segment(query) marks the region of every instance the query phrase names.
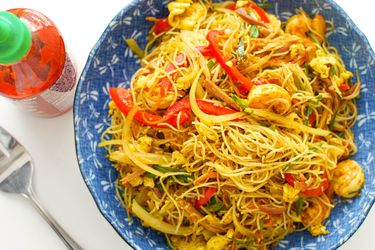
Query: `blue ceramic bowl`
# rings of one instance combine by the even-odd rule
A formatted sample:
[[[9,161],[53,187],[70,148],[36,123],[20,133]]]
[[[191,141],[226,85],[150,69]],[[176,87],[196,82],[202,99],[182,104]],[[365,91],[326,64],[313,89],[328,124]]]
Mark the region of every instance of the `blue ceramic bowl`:
[[[152,16],[163,17],[167,15],[165,4],[170,1],[144,0],[135,0],[123,9],[110,23],[90,54],[82,74],[75,97],[74,112],[75,131],[77,155],[82,175],[100,210],[105,217],[127,243],[136,249],[168,249],[163,235],[143,226],[137,219],[130,221],[115,194],[115,182],[117,174],[106,157],[106,150],[97,147],[102,133],[110,124],[107,105],[109,101],[108,91],[109,87],[118,85],[129,86],[129,81],[134,72],[139,68],[140,62],[124,43],[124,38],[134,38],[141,46],[145,46],[147,34],[151,24],[145,21],[145,16]],[[281,0],[273,1],[269,10],[284,20],[291,16],[296,8],[301,7],[311,14],[321,13],[327,18],[335,23],[336,29],[329,33],[329,42],[336,47],[351,71],[358,69],[363,82],[361,98],[358,103],[359,109],[358,121],[354,129],[359,150],[355,158],[364,168],[367,181],[360,197],[344,202],[338,201],[327,223],[330,234],[326,236],[312,237],[307,232],[293,233],[279,243],[276,249],[336,249],[353,235],[365,218],[374,202],[375,192],[375,170],[373,161],[374,157],[375,136],[375,72],[374,68],[375,56],[367,40],[346,14],[337,4],[330,0]]]

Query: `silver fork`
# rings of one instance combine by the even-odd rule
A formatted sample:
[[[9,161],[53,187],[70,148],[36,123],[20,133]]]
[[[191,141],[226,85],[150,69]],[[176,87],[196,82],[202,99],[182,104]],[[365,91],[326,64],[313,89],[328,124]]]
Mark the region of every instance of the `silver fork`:
[[[36,209],[63,241],[68,249],[75,250],[79,250],[83,249],[56,221],[41,205],[37,199],[32,187],[32,182],[33,164],[31,156],[23,146],[12,136],[4,129],[0,125],[0,190],[6,192],[20,194],[32,202],[33,205]]]

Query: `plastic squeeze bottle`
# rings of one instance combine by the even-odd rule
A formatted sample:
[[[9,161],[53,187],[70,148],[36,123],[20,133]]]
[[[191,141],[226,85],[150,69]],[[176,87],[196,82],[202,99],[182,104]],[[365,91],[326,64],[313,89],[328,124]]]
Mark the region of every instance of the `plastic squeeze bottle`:
[[[52,117],[57,116],[71,109],[73,102],[76,79],[76,71],[66,51],[63,39],[59,31],[52,21],[42,14],[36,11],[28,9],[11,9],[11,10],[0,12],[0,95],[8,98],[12,100],[23,109],[32,112],[32,114],[42,117]]]

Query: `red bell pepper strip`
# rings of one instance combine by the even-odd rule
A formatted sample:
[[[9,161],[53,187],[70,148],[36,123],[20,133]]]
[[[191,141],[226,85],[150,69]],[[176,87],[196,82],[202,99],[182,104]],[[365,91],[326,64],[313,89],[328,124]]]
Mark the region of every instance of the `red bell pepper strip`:
[[[205,113],[212,115],[226,115],[236,113],[236,111],[228,108],[222,107],[217,106],[212,103],[206,101],[200,100],[196,100],[198,107]],[[184,99],[182,100],[177,102],[168,108],[167,112],[166,110],[165,116],[173,116],[178,113],[182,111],[186,111],[191,110],[191,106],[190,101],[189,99]]]
[[[248,93],[254,84],[251,80],[247,78],[234,66],[229,66],[227,63],[230,61],[222,55],[220,51],[220,49],[218,45],[217,37],[220,33],[220,31],[212,30],[208,32],[206,39],[208,40],[209,44],[209,48],[211,52],[211,54],[215,57],[217,61],[224,69],[230,76],[233,80],[235,82],[239,84],[238,88],[239,88],[240,92],[244,94],[248,94]]]
[[[196,209],[200,209],[203,206],[209,202],[209,201],[214,195],[217,191],[217,188],[213,187],[207,187],[205,192],[204,196],[197,200],[194,206]]]
[[[316,115],[314,114],[310,114],[309,120],[309,124],[313,124],[316,120]]]
[[[233,3],[229,5],[226,7],[226,9],[233,10],[233,11],[236,10],[236,3]]]
[[[210,47],[204,46],[198,46],[196,47],[200,53],[204,56],[212,56],[211,52],[209,48]]]
[[[268,23],[270,23],[270,21],[265,11],[260,7],[253,2],[249,2],[250,7],[255,10],[263,22]]]
[[[317,188],[304,190],[300,192],[303,194],[309,196],[319,196],[323,194],[329,187],[328,175],[326,171],[325,171],[323,175],[323,181],[319,187]],[[284,174],[286,182],[293,187],[295,186],[295,180],[292,174],[288,173],[286,173]]]
[[[162,128],[167,128],[167,125],[159,125],[161,122],[170,124],[172,126],[177,127],[177,123],[183,124],[187,122],[190,118],[189,112],[182,112],[179,120],[177,116],[167,116],[169,117],[156,115],[143,111],[137,111],[135,114],[134,119],[145,125],[153,127]],[[116,105],[120,110],[120,111],[127,116],[134,106],[134,105],[131,93],[129,89],[119,88],[110,88],[109,92],[112,99]]]
[[[157,35],[167,31],[171,29],[172,27],[169,23],[167,18],[163,18],[165,19],[159,19],[154,26],[154,31],[156,35],[157,33]]]
[[[347,84],[341,84],[339,87],[339,89],[343,92],[350,89],[350,86]]]
[[[160,93],[161,97],[165,97],[167,93],[170,89],[172,86],[172,84],[168,77],[163,77],[160,84]],[[174,62],[178,65],[182,64],[185,60],[186,59],[184,55],[183,54],[179,54]],[[176,68],[174,64],[169,64],[166,69],[166,73],[169,73],[175,70],[176,70]],[[175,72],[171,74],[171,78],[172,77],[177,73]]]

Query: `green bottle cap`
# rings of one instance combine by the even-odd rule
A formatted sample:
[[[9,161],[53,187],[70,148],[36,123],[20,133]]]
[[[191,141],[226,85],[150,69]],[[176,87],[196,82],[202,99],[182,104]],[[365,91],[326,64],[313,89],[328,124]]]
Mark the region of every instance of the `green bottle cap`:
[[[0,64],[9,64],[14,63],[20,60],[29,50],[31,46],[31,33],[26,24],[21,21],[17,16],[9,12],[4,11],[0,11]]]

